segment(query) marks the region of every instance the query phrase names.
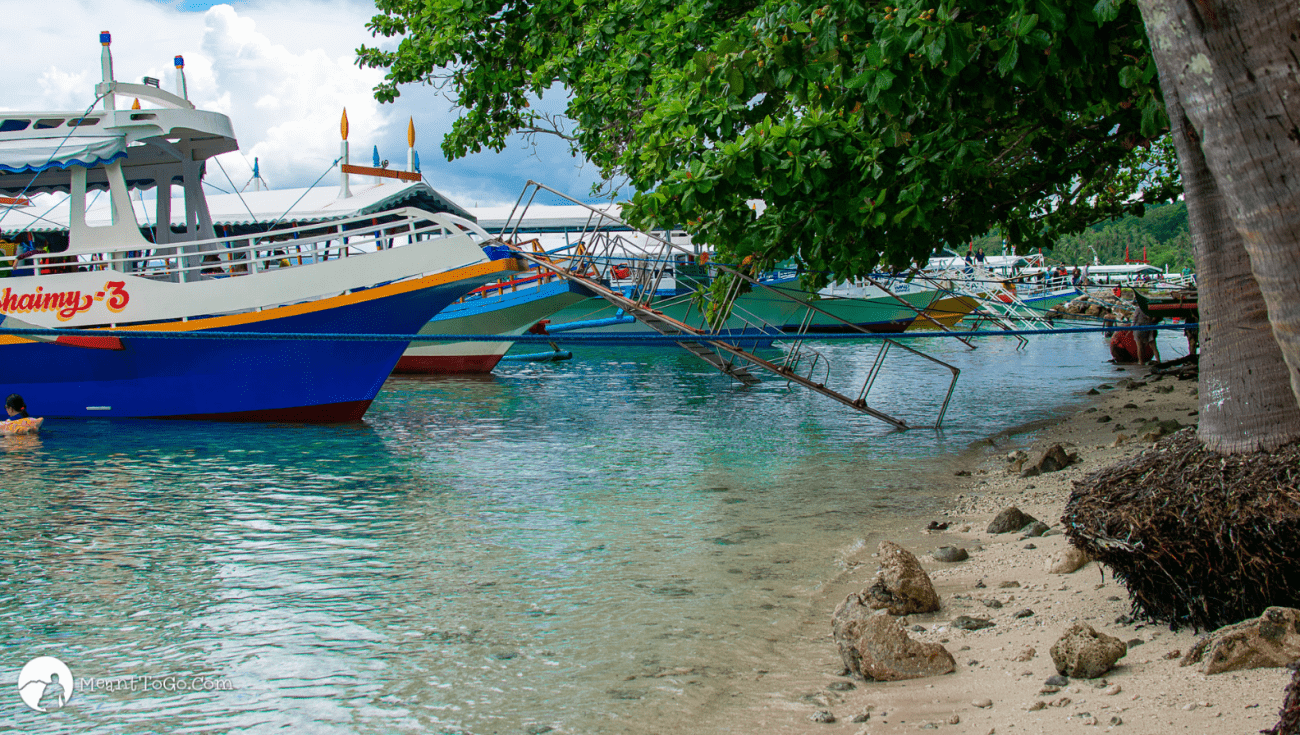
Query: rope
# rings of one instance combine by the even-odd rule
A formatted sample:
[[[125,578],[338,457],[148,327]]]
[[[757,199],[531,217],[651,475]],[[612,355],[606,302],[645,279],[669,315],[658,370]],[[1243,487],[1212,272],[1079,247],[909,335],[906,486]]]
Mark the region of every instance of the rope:
[[[423,334],[360,333],[235,332],[217,330],[184,332],[84,329],[0,328],[0,334],[25,337],[59,336],[202,340],[368,342],[499,342],[544,343],[560,341],[571,343],[624,343],[669,344],[681,342],[715,341],[733,343],[789,339],[820,341],[865,340],[896,340],[965,337],[1027,336],[1065,334],[1161,331],[1180,331],[1198,327],[1190,325],[1144,325],[1146,326],[1082,327],[1057,329],[989,330],[966,332],[850,333],[794,334],[779,332],[740,334],[709,333],[672,335],[623,333],[575,335]]]

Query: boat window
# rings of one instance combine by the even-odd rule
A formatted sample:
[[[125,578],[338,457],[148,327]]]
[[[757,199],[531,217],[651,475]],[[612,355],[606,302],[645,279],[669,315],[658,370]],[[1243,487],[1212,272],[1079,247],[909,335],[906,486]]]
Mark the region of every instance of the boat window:
[[[15,132],[25,130],[30,124],[31,120],[21,119],[5,119],[0,122],[0,132]]]
[[[158,116],[154,113],[133,113],[129,116],[131,120],[149,120],[154,119]]]
[[[85,117],[81,118],[70,119],[67,124],[71,127],[90,126],[99,124],[100,120],[99,118],[90,118]]]
[[[56,118],[52,119],[38,119],[35,124],[35,129],[49,129],[56,128],[62,125],[64,121],[62,118]]]

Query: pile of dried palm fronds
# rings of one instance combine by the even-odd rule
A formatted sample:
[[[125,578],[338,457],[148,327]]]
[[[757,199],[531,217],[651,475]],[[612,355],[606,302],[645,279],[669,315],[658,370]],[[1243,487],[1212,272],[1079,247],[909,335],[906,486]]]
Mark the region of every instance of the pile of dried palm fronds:
[[[1071,542],[1110,567],[1130,591],[1134,615],[1180,627],[1188,624],[1197,629],[1213,629],[1259,615],[1267,606],[1296,606],[1300,599],[1300,445],[1293,444],[1274,451],[1226,456],[1205,450],[1190,429],[1180,431],[1131,461],[1095,472],[1076,483],[1062,520]]]
[[[1279,714],[1279,722],[1268,730],[1262,731],[1263,735],[1300,735],[1300,664],[1293,663],[1288,666],[1293,672],[1292,679],[1286,688],[1283,704]]]

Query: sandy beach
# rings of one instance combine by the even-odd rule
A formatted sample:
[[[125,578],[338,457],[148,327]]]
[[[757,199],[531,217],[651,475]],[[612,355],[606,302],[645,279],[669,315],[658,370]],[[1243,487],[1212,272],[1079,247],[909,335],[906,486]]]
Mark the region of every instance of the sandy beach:
[[[1154,418],[1195,426],[1196,383],[1172,378],[1146,379],[1144,369],[1115,372],[1116,383],[1104,384],[1058,423],[994,437],[971,449],[954,472],[951,503],[946,511],[890,531],[866,530],[838,552],[842,573],[809,591],[808,613],[774,642],[772,666],[737,676],[735,689],[694,721],[699,732],[832,733],[882,735],[929,730],[973,735],[1110,731],[1159,735],[1166,733],[1254,733],[1275,723],[1289,673],[1283,669],[1261,669],[1207,676],[1178,660],[1200,637],[1188,628],[1173,633],[1165,626],[1130,622],[1127,591],[1094,561],[1069,575],[1048,573],[1049,560],[1068,545],[1058,522],[1075,480],[1152,446],[1133,436],[1140,425]],[[943,604],[938,612],[904,618],[905,626],[915,640],[942,643],[958,661],[953,674],[893,683],[870,682],[842,675],[844,667],[830,633],[832,612],[845,596],[870,585],[876,571],[875,548],[886,538],[915,553],[932,579]],[[1056,672],[1048,649],[1075,620],[1129,643],[1129,652],[1103,679],[1073,680],[1058,690],[1044,686]],[[1032,462],[1056,442],[1079,455],[1076,463],[1061,471],[1024,479],[1009,467],[1008,454],[1022,449]],[[1019,533],[987,534],[986,527],[996,513],[1012,504],[1052,527],[1047,536],[1025,539]],[[936,562],[928,552],[947,544],[968,549],[970,560],[954,563]],[[948,622],[960,615],[988,618],[996,625],[979,631],[954,630]],[[945,531],[925,531],[929,521],[950,523]],[[1124,386],[1126,377],[1146,385]]]

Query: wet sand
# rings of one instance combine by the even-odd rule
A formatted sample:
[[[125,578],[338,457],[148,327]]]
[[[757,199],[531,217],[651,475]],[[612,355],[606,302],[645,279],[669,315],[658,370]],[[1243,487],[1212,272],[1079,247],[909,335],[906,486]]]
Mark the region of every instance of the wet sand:
[[[1075,479],[1132,456],[1151,445],[1132,437],[1142,421],[1157,418],[1195,425],[1195,382],[1164,378],[1135,389],[1110,388],[1080,400],[1074,411],[1056,422],[997,435],[968,452],[949,480],[949,507],[930,516],[865,530],[835,551],[843,572],[808,590],[799,611],[768,631],[770,661],[748,672],[734,671],[726,691],[706,703],[673,713],[660,711],[649,729],[658,732],[754,733],[844,733],[880,735],[928,730],[972,735],[1109,731],[1162,735],[1166,733],[1254,733],[1275,723],[1289,673],[1283,669],[1263,669],[1206,676],[1193,667],[1180,667],[1174,652],[1186,652],[1199,637],[1188,628],[1175,633],[1161,626],[1116,622],[1130,611],[1126,590],[1094,561],[1070,575],[1049,574],[1048,560],[1067,545],[1058,522]],[[890,539],[915,553],[933,580],[943,606],[939,612],[905,618],[914,639],[942,643],[958,661],[953,674],[895,683],[868,682],[847,678],[829,629],[833,609],[849,594],[869,585],[877,567],[873,555],[880,540]],[[1075,620],[1123,640],[1141,639],[1103,680],[1074,680],[1059,692],[1040,694],[1047,678],[1056,673],[1048,649]],[[1033,462],[1055,442],[1079,453],[1079,462],[1062,471],[1025,479],[1008,469],[1007,453],[1022,448]],[[1053,527],[1048,535],[1034,539],[983,533],[994,514],[1012,504]],[[968,561],[949,564],[934,561],[928,553],[943,544],[964,547],[972,554]],[[948,621],[961,614],[988,618],[997,625],[972,632],[949,628]],[[924,531],[930,520],[950,522],[947,532]],[[819,710],[833,713],[834,723],[813,721]],[[1137,368],[1114,376],[1142,378]],[[1112,447],[1120,433],[1129,439]],[[1033,616],[1014,617],[1027,608]]]

